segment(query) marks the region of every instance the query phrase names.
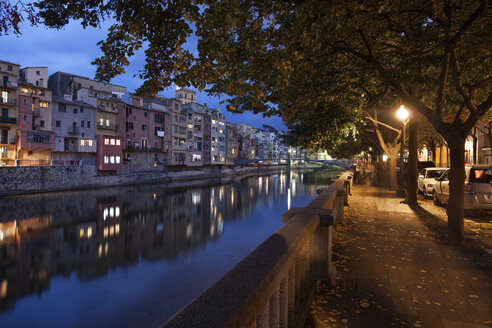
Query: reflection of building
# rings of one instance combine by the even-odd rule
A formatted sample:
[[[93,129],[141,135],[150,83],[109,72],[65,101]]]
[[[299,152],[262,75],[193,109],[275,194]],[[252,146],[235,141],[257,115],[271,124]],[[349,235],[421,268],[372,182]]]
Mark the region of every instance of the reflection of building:
[[[174,259],[182,254],[191,252],[207,244],[209,240],[219,238],[227,229],[227,223],[233,220],[239,221],[249,216],[258,204],[266,204],[278,200],[290,190],[292,197],[302,192],[302,176],[279,174],[270,176],[235,179],[233,183],[223,185],[174,191],[164,190],[161,185],[143,185],[72,192],[17,198],[15,202],[0,198],[0,222],[0,256],[0,311],[13,307],[17,298],[49,289],[51,277],[58,275],[69,276],[72,272],[82,281],[102,276],[115,267],[133,265],[141,258],[148,260]],[[46,214],[40,216],[26,215],[31,208],[33,212],[40,211]]]

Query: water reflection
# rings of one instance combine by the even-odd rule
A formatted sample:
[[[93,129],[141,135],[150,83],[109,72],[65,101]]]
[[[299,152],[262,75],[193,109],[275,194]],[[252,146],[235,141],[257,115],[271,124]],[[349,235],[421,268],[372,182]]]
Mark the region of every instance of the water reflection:
[[[265,176],[236,179],[224,185],[172,190],[161,184],[99,189],[84,191],[4,198],[0,199],[0,324],[2,320],[2,314],[14,309],[18,300],[29,295],[48,293],[51,279],[57,276],[69,277],[73,272],[80,281],[88,282],[105,276],[114,268],[137,266],[141,259],[151,261],[172,260],[201,248],[209,242],[219,239],[227,231],[227,222],[247,220],[255,209],[282,201],[289,209],[295,195],[306,195],[313,197],[318,186],[313,176],[320,173],[304,173],[289,172]],[[279,212],[277,221],[267,236],[281,225]]]

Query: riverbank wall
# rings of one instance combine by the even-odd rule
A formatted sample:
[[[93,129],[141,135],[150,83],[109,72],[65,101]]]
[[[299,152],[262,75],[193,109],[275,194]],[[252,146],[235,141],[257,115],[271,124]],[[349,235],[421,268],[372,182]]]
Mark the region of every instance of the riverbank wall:
[[[155,172],[138,172],[114,175],[99,175],[96,166],[86,165],[84,166],[60,166],[48,167],[44,166],[32,167],[0,167],[0,196],[59,191],[63,191],[114,186],[147,183],[167,183],[171,186],[180,187],[205,184],[212,182],[219,183],[225,183],[235,178],[250,175],[263,175],[278,171],[285,170],[287,166],[267,166],[214,169],[203,169],[191,171]],[[305,167],[293,168],[294,169],[305,169]]]

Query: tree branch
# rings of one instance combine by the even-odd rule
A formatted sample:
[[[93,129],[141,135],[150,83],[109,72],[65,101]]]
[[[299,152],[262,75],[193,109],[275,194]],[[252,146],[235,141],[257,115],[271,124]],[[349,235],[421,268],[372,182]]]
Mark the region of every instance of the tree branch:
[[[466,30],[470,28],[475,20],[484,12],[487,6],[487,1],[485,0],[480,0],[480,5],[477,9],[460,28],[456,34],[449,41],[454,44],[456,44],[459,39],[463,34]]]
[[[447,80],[447,75],[449,67],[450,56],[448,51],[446,51],[443,58],[443,61],[441,73],[439,79],[439,86],[438,95],[436,103],[436,113],[437,115],[441,115],[442,111],[443,101],[445,92],[445,88]]]

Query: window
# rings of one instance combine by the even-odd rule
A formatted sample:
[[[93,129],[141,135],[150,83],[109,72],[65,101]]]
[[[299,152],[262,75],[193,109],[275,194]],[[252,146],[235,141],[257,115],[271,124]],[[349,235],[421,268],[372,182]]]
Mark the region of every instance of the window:
[[[58,111],[61,112],[66,112],[66,105],[64,104],[58,104]]]
[[[144,112],[144,117],[148,117],[148,113],[146,112]]]
[[[106,119],[106,126],[109,127],[110,125],[110,120],[108,119]]]
[[[80,113],[83,113],[84,112],[84,108],[82,107],[80,107]]]
[[[39,105],[41,105],[39,106],[43,108],[47,108],[49,107],[49,103],[47,102],[41,101]]]
[[[27,115],[23,115],[23,120],[26,121],[27,119]]]
[[[110,139],[110,143],[111,145],[115,145],[115,139]]]
[[[104,140],[104,144],[107,145],[109,145],[109,138],[105,138]]]
[[[40,120],[40,127],[43,127],[43,129],[45,125],[45,121],[44,120]]]
[[[120,156],[116,156],[116,164],[119,164],[121,160]]]
[[[8,71],[12,71],[12,66],[10,65],[8,65],[7,68]]]
[[[109,156],[104,156],[104,163],[107,164],[109,163]]]
[[[38,75],[40,75],[40,71],[36,71],[36,75],[40,76]]]
[[[28,134],[27,137],[28,142],[39,143],[44,143],[49,144],[50,142],[50,137],[49,135],[33,134]]]
[[[116,139],[116,145],[119,146],[121,145],[121,143],[120,139]]]
[[[142,131],[146,131],[147,130],[147,126],[148,125],[144,124],[142,126]]]
[[[85,127],[85,123],[82,119],[81,123],[81,127]]]
[[[27,88],[23,87],[21,90],[22,93],[29,93],[29,90]]]
[[[44,90],[39,90],[39,95],[41,96],[45,96],[45,94]]]
[[[78,113],[78,108],[73,108],[73,113],[76,114]]]
[[[91,121],[87,121],[87,128],[90,128],[91,126]]]
[[[113,164],[115,163],[115,156],[111,156],[110,159],[110,163]]]
[[[27,104],[27,98],[23,98],[23,104]]]

